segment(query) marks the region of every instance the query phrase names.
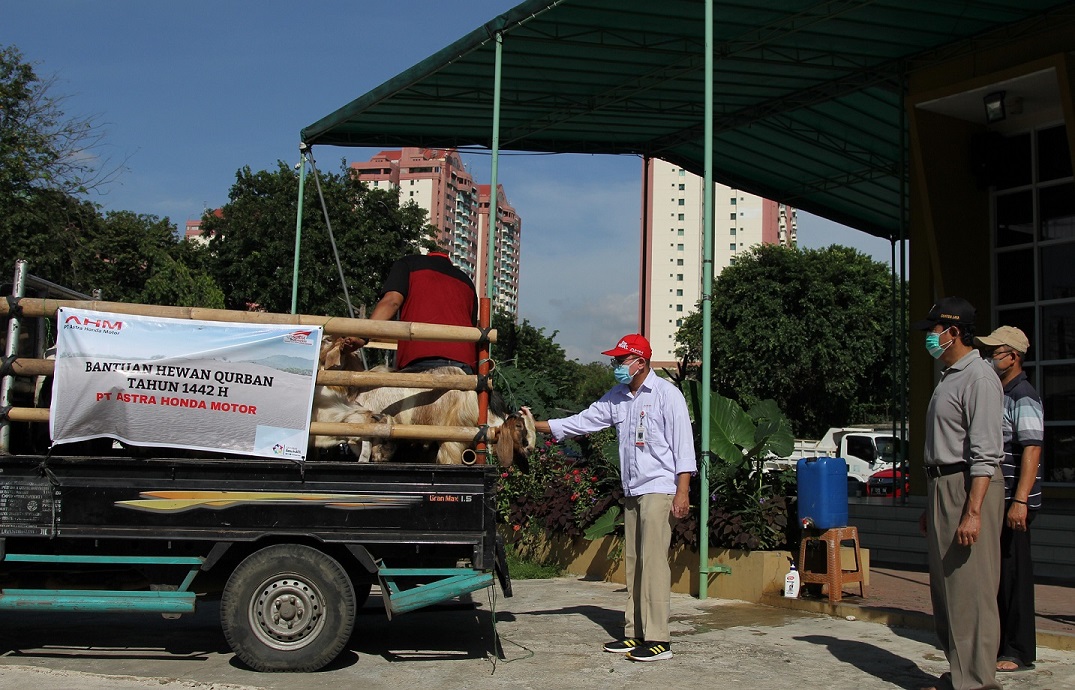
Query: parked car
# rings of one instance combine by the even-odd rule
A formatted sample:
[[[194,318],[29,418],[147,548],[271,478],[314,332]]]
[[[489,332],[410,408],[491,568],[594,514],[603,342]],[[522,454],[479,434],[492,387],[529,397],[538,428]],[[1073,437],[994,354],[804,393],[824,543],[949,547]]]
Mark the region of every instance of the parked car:
[[[879,471],[871,475],[868,480],[868,496],[891,496],[895,490],[895,497],[910,495],[910,483],[908,470],[905,465],[899,472],[901,478],[902,488],[897,485],[897,470],[891,467]]]

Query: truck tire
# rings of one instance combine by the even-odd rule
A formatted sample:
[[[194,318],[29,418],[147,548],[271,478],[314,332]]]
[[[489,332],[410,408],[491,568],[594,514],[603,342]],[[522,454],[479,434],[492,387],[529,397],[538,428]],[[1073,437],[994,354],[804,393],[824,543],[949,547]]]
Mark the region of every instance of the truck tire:
[[[280,544],[264,548],[248,556],[231,574],[222,594],[220,610],[222,628],[230,647],[243,662],[257,671],[309,672],[319,670],[338,656],[347,642],[354,628],[356,605],[354,588],[343,567],[333,558],[313,548],[295,544]]]

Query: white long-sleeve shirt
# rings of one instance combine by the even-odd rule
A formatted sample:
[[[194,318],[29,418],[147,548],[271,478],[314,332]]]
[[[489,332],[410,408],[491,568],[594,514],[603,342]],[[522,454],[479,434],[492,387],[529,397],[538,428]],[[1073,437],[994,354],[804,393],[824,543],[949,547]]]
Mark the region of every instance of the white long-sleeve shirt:
[[[558,441],[564,438],[588,434],[613,426],[617,430],[621,477],[625,496],[636,496],[653,493],[676,494],[676,475],[683,473],[696,473],[697,466],[693,434],[685,398],[676,386],[658,376],[651,370],[637,391],[632,393],[627,384],[618,384],[587,409],[573,416],[548,421],[553,437]]]

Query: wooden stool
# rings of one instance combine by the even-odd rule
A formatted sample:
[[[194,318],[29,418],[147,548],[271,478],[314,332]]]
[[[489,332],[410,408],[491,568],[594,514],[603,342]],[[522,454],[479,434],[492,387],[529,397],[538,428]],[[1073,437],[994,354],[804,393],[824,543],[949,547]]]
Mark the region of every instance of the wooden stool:
[[[802,584],[821,584],[828,585],[828,597],[830,602],[838,602],[842,600],[844,585],[848,583],[859,583],[862,598],[866,596],[866,588],[863,576],[861,555],[857,529],[853,526],[827,529],[823,531],[815,529],[804,529],[800,546],[799,563],[800,580]],[[826,550],[826,571],[822,573],[809,571],[806,558],[807,547],[810,542],[824,543]],[[853,541],[855,564],[854,570],[844,570],[841,561],[841,546],[844,541]]]

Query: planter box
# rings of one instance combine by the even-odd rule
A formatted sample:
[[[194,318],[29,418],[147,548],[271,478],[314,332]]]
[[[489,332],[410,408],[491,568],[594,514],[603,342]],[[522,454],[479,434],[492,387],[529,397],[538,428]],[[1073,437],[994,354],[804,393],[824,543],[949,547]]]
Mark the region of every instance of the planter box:
[[[710,548],[709,564],[729,566],[732,573],[709,573],[708,597],[760,602],[765,595],[781,594],[789,565],[790,551],[744,551],[720,548]],[[622,584],[625,580],[622,553],[622,539],[611,535],[592,542],[583,538],[570,539],[562,535],[547,534],[525,545],[516,544],[515,547],[522,556],[537,562],[557,564],[570,574]],[[698,596],[698,552],[679,545],[670,551],[670,561],[673,592]],[[864,576],[868,582],[868,551],[861,548]],[[854,561],[849,549],[845,549],[842,555],[846,564],[848,556]]]

